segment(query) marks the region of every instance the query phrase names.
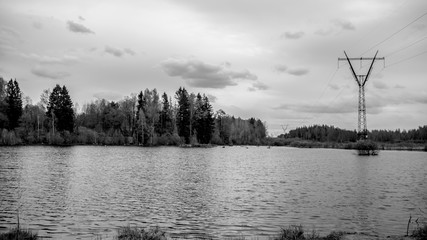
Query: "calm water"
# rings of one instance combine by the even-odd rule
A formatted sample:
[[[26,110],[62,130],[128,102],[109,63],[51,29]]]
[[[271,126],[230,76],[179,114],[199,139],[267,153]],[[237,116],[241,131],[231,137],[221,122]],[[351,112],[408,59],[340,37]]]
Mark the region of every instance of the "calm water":
[[[341,230],[379,235],[405,234],[409,215],[426,218],[427,208],[427,153],[383,151],[377,157],[359,157],[354,152],[344,150],[247,147],[234,147],[203,149],[171,148],[105,147],[78,146],[74,147],[41,147],[0,147],[0,231],[4,231],[17,223],[17,208],[22,226],[37,231],[41,236],[59,239],[92,239],[99,234],[105,239],[113,238],[119,226],[159,226],[175,237],[226,237],[235,236],[260,237],[275,234],[284,226],[291,224],[302,224],[308,229],[315,229],[322,234],[328,233],[332,230]]]

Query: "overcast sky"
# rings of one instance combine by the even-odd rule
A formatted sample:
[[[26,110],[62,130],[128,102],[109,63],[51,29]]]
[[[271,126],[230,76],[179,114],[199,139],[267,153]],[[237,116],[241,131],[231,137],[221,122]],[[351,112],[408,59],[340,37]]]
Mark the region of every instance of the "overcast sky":
[[[147,88],[173,95],[181,85],[191,92],[208,94],[215,110],[223,109],[226,113],[244,118],[255,117],[267,122],[269,134],[276,135],[283,132],[281,124],[293,128],[304,125],[325,124],[353,130],[357,128],[358,87],[346,63],[336,60],[346,52],[351,57],[372,57],[378,49],[378,56],[387,59],[375,63],[372,75],[366,84],[367,122],[368,129],[411,129],[427,124],[427,0],[360,0],[354,1],[332,0],[293,1],[275,0],[217,0],[213,1],[189,0],[118,1],[56,0],[0,0],[0,75],[6,80],[17,79],[24,94],[32,99],[34,104],[38,102],[43,89],[52,88],[57,84],[66,85],[74,102],[81,106],[98,98],[116,101]],[[366,74],[370,62],[353,61],[357,74]]]

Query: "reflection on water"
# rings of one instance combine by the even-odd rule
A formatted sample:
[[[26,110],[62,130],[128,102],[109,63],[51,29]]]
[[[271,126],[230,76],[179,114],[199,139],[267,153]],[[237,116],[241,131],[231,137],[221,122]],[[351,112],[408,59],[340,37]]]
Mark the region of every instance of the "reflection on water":
[[[16,224],[17,208],[24,227],[37,231],[41,236],[64,239],[90,239],[99,234],[105,239],[112,238],[119,226],[159,226],[175,237],[202,238],[206,237],[257,236],[271,236],[288,224],[302,224],[307,228],[314,228],[321,233],[325,234],[333,230],[340,230],[378,235],[405,234],[407,217],[420,215],[419,209],[427,209],[427,163],[426,152],[382,152],[378,157],[360,157],[349,151],[340,150],[249,147],[235,147],[204,149],[120,147],[99,147],[80,146],[63,148],[51,147],[38,147],[0,148],[0,232]]]

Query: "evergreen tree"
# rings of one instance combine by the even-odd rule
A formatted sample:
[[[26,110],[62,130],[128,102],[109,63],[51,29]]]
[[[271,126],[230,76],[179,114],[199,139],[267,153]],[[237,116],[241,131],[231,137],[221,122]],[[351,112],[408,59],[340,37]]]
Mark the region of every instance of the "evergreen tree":
[[[7,127],[8,119],[7,114],[7,110],[6,95],[6,88],[7,82],[0,77],[0,129],[6,128]]]
[[[178,131],[179,136],[184,138],[185,143],[188,144],[190,143],[190,105],[189,101],[188,94],[185,88],[180,87],[178,91],[176,93],[176,98],[178,102],[178,108],[176,116],[176,123]]]
[[[215,125],[214,124],[214,119],[213,114],[212,107],[209,102],[209,100],[204,94],[203,97],[203,103],[202,107],[203,115],[203,119],[202,124],[203,122],[203,127],[202,129],[203,133],[201,141],[201,143],[207,144],[211,141],[214,130]]]
[[[62,88],[57,84],[53,90],[49,97],[49,101],[46,115],[51,120],[53,132],[55,128],[59,131],[66,131],[73,132],[74,128],[74,115],[73,104],[70,96],[66,87],[64,85]]]
[[[160,124],[159,131],[160,135],[167,134],[172,134],[174,129],[172,119],[172,110],[169,102],[168,97],[166,93],[163,93],[162,98],[162,109],[161,109],[159,121],[160,121],[159,126]]]
[[[11,79],[8,83],[6,89],[6,99],[7,109],[6,111],[8,119],[8,123],[9,129],[15,129],[19,124],[19,118],[21,117],[22,113],[22,94],[20,90],[18,82]]]

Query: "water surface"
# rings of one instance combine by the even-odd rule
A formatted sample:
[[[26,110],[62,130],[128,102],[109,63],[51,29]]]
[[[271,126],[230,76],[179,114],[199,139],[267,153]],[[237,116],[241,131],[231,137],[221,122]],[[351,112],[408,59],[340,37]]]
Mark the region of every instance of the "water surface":
[[[406,225],[409,215],[427,217],[421,211],[427,212],[427,154],[423,152],[382,151],[378,157],[361,157],[348,150],[247,147],[219,147],[207,149],[164,147],[155,148],[82,146],[68,147],[29,146],[25,147],[0,147],[0,231],[5,231],[16,224],[18,209],[21,224],[45,237],[57,239],[91,239],[100,234],[104,239],[112,238],[119,226],[159,226],[173,237],[218,237],[222,238],[234,236],[261,237],[275,235],[282,227],[292,224],[302,224],[308,229],[315,229],[322,234],[335,230],[365,233],[373,235],[402,235],[406,233]]]

